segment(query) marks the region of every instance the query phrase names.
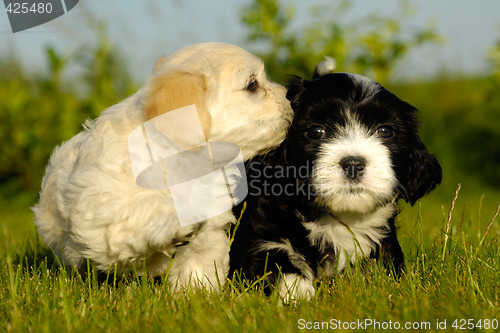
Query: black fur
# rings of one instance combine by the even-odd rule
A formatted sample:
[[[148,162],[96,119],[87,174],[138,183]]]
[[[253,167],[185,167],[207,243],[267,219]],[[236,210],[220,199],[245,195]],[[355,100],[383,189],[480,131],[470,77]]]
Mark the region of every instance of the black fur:
[[[315,276],[321,268],[325,256],[337,257],[333,245],[323,251],[316,244],[312,244],[307,237],[308,232],[303,223],[307,221],[315,221],[325,214],[330,214],[328,210],[314,202],[315,197],[310,191],[312,166],[317,159],[322,144],[335,138],[339,127],[345,126],[347,121],[346,110],[356,115],[359,122],[371,129],[386,125],[394,129],[395,134],[384,142],[390,152],[390,157],[399,185],[394,188],[394,194],[397,199],[401,198],[413,205],[420,198],[435,188],[441,181],[441,168],[437,160],[425,147],[418,134],[415,108],[404,102],[375,82],[360,81],[345,73],[326,74],[315,80],[306,80],[296,77],[289,84],[287,96],[295,112],[295,117],[286,139],[280,146],[271,152],[247,162],[247,178],[249,182],[249,194],[246,200],[247,206],[237,230],[230,254],[230,276],[238,270],[248,279],[254,279],[270,271],[270,282],[274,283],[278,272],[302,274],[301,268],[297,266],[285,251],[274,250],[264,251],[258,248],[265,242],[278,242],[289,241],[295,252],[301,255]],[[372,253],[365,254],[369,258],[377,259],[382,255],[385,266],[400,271],[404,268],[404,257],[396,236],[395,214],[387,220],[388,234]],[[314,125],[321,125],[325,130],[325,137],[318,140],[309,140],[306,134]],[[366,98],[367,85],[376,90],[376,95]],[[277,191],[288,187],[296,189],[292,195]],[[284,173],[277,173],[281,168]],[[241,210],[241,205],[234,210]]]

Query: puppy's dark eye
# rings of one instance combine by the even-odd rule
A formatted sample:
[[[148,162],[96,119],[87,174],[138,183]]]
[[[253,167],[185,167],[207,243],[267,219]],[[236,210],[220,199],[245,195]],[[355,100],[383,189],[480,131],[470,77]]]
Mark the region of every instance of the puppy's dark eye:
[[[325,130],[322,127],[318,126],[313,126],[306,131],[305,136],[310,139],[314,140],[318,140],[324,138],[326,134]]]
[[[258,86],[258,82],[255,76],[256,75],[252,75],[245,89],[248,91],[253,92],[255,92],[257,89],[259,85]]]
[[[376,131],[377,135],[382,138],[389,138],[393,136],[394,134],[394,129],[390,127],[386,126],[380,126]]]

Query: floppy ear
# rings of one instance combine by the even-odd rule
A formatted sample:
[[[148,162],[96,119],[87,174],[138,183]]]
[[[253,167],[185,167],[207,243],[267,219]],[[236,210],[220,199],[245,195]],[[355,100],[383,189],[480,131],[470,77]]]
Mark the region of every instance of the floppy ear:
[[[433,190],[436,186],[440,184],[442,179],[442,170],[440,165],[435,156],[430,153],[420,139],[418,137],[413,148],[410,152],[409,157],[409,165],[407,184],[402,184],[407,191],[404,200],[412,205],[419,199]]]
[[[145,110],[147,118],[151,119],[167,112],[190,105],[195,104],[203,131],[206,139],[210,136],[211,122],[211,117],[206,107],[205,101],[206,85],[204,75],[174,70],[158,74],[152,77],[148,85],[147,95],[145,101]]]

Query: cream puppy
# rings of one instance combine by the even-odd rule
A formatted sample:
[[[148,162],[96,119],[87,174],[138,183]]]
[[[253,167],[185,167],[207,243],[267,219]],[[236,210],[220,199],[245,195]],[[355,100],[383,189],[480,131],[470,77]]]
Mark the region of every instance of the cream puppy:
[[[235,45],[216,43],[202,43],[182,49],[167,58],[161,58],[155,66],[153,74],[137,93],[104,111],[96,120],[87,122],[82,132],[55,149],[51,157],[43,179],[39,203],[33,208],[37,229],[43,239],[70,268],[80,270],[86,266],[87,258],[102,271],[115,270],[120,273],[135,272],[156,276],[167,273],[169,279],[175,286],[199,285],[216,289],[219,281],[224,281],[228,271],[229,247],[226,229],[235,219],[231,210],[202,222],[180,227],[169,189],[146,189],[137,185],[132,171],[128,140],[132,131],[147,121],[170,111],[195,104],[205,138],[210,142],[230,142],[240,146],[244,160],[272,149],[283,140],[292,119],[292,111],[285,95],[285,88],[266,79],[263,61]]]

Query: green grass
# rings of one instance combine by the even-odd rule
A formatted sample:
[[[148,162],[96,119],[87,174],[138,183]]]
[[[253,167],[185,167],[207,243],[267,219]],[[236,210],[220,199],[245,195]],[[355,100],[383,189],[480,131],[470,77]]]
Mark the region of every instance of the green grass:
[[[300,327],[320,322],[339,325],[331,319],[346,322],[370,319],[381,323],[430,323],[432,330],[436,330],[436,321],[446,321],[449,331],[454,320],[473,319],[475,323],[485,319],[500,319],[500,230],[498,220],[494,221],[495,209],[485,208],[484,203],[493,198],[477,198],[477,211],[467,215],[459,197],[467,191],[463,187],[453,210],[449,210],[453,196],[451,192],[444,214],[434,212],[435,219],[431,221],[425,218],[425,210],[436,205],[431,198],[427,198],[401,216],[399,236],[406,258],[407,270],[400,279],[394,279],[378,268],[364,273],[355,268],[341,276],[323,279],[316,284],[317,294],[314,299],[293,305],[283,305],[277,296],[266,297],[259,288],[236,281],[226,281],[220,294],[204,290],[175,292],[162,280],[132,276],[116,282],[112,275],[107,282],[98,282],[92,269],[88,278],[69,275],[55,266],[49,249],[38,243],[30,212],[19,207],[3,207],[0,255],[0,314],[3,324],[0,330],[15,331],[68,331],[85,332],[94,330],[183,332],[187,331],[234,332],[296,331]],[[444,240],[447,220],[449,224],[448,241]]]

